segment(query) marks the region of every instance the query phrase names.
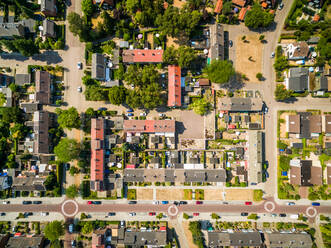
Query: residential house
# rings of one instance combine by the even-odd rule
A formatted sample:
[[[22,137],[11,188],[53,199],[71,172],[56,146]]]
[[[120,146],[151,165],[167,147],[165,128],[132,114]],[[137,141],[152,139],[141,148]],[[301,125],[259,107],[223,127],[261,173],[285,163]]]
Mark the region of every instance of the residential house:
[[[27,114],[32,114],[37,111],[41,110],[41,108],[40,104],[37,103],[23,102],[24,103],[20,103],[20,108],[24,110],[23,111]]]
[[[0,39],[14,39],[16,35],[17,36],[20,37],[24,37],[25,35],[25,31],[24,26],[20,23],[1,23],[0,26]]]
[[[308,68],[302,67],[296,67],[294,68],[290,68],[288,73],[288,77],[285,80],[285,84],[287,89],[292,90],[295,92],[303,92],[307,90],[309,90],[309,81]]]
[[[228,97],[224,97],[218,100],[218,108],[220,111],[239,112],[258,112],[262,111],[263,103],[261,98],[237,98],[233,97],[233,98]]]
[[[48,16],[55,17],[57,13],[56,0],[41,0],[40,4],[41,6],[41,11],[43,15]]]
[[[11,188],[13,192],[29,191],[30,192],[45,192],[46,188],[44,184],[46,180],[47,177],[43,176],[41,176],[29,173],[23,173],[13,177],[12,187]]]
[[[51,87],[50,89],[51,81],[51,76],[49,72],[45,71],[36,71],[35,74],[35,101],[41,104],[50,104],[51,102]]]
[[[241,8],[245,6],[246,4],[246,0],[233,0],[232,3],[234,5],[238,7],[242,7]]]
[[[331,115],[324,115],[324,131],[326,136],[331,136]]]
[[[122,53],[123,63],[162,63],[163,50],[156,50],[158,49],[153,50],[135,49],[133,50],[124,50]]]
[[[291,115],[287,116],[287,122],[286,120],[287,125],[286,129],[288,133],[296,134],[298,138],[304,138],[309,139],[313,137],[318,137],[319,135],[322,131],[322,119],[320,115],[313,115],[312,113],[308,112],[301,112],[295,115]]]
[[[269,233],[265,232],[264,234],[265,240],[265,244],[267,248],[280,248],[278,247],[287,248],[309,248],[313,247],[313,243],[310,234],[304,233]]]
[[[105,132],[106,124],[105,119],[101,118],[92,118],[91,121],[91,159],[90,182],[90,187],[92,191],[105,191],[104,178],[105,151],[104,147],[105,145]]]
[[[217,0],[216,7],[215,5],[214,13],[219,14],[222,12],[223,4],[223,0]]]
[[[226,232],[215,231],[211,232],[208,232],[208,247],[212,248],[227,247],[263,247],[263,243],[261,235],[259,232]]]
[[[209,57],[211,61],[216,59],[217,60],[224,60],[224,29],[222,25],[218,23],[216,23],[210,26],[210,46],[209,53],[208,57]]]
[[[56,25],[53,21],[46,19],[44,19],[43,23],[42,36],[47,37],[56,38],[56,32],[55,27],[56,29]]]
[[[313,164],[311,160],[291,160],[290,163],[290,183],[294,185],[307,186],[318,185],[322,185],[323,182],[322,177],[322,167],[320,166],[313,166]]]
[[[31,75],[29,74],[16,74],[15,77],[15,84],[21,86],[23,86],[25,84],[30,84],[31,82]]]
[[[2,97],[0,99],[1,102],[3,98],[3,101],[2,106],[0,106],[1,107],[11,107],[13,106],[13,102],[12,93],[11,89],[6,87],[0,87],[0,93]]]
[[[0,175],[0,188],[1,192],[3,190],[9,189],[11,187],[12,183],[12,178],[6,175],[2,175],[1,177]]]
[[[197,182],[206,183],[204,182],[215,183],[226,182],[226,173],[224,169],[179,169],[181,168],[175,169],[160,169],[162,168],[154,169],[132,168],[128,168],[124,170],[123,178],[124,182],[175,182],[179,183],[192,182]]]
[[[166,227],[161,227],[159,231],[135,231],[130,229],[126,229],[122,227],[119,229],[112,228],[112,234],[111,245],[117,246],[126,245],[124,246],[129,246],[134,248],[145,247],[163,247],[167,245],[168,241],[167,231]]]
[[[109,81],[110,79],[110,68],[107,67],[106,63],[106,59],[102,54],[98,53],[94,53],[93,55],[92,53],[92,78],[97,80],[104,81]]]
[[[106,246],[106,237],[109,236],[110,236],[110,230],[108,229],[101,229],[93,231],[92,236],[92,248],[105,248]]]
[[[303,41],[299,42],[291,43],[286,47],[285,51],[287,55],[289,60],[304,60],[308,57],[309,51],[309,47],[307,43]]]
[[[16,236],[10,237],[5,247],[8,248],[19,248],[17,247],[24,248],[43,248],[45,243],[45,237],[40,235],[36,236],[31,236],[33,235],[27,236],[29,235],[23,236]]]
[[[248,161],[249,165],[248,166],[248,180],[250,184],[255,183],[253,184],[261,183],[262,181],[262,167],[264,150],[263,145],[263,133],[260,131],[250,131],[248,134],[248,142],[249,146],[248,157],[249,155]]]
[[[181,98],[181,68],[178,66],[173,65],[169,65],[168,68],[168,107],[179,107],[182,105]]]
[[[329,91],[328,88],[328,77],[324,76],[326,75],[322,75],[316,76],[315,74],[315,88],[310,90],[318,91],[322,91],[326,92]]]
[[[50,149],[50,145],[49,132],[48,134],[50,122],[49,117],[49,113],[46,111],[35,111],[33,117],[33,122],[34,142],[34,148],[33,153],[38,154],[48,154]]]
[[[206,78],[200,78],[199,80],[198,78],[197,85],[199,87],[209,87],[210,85],[210,80]]]
[[[326,178],[326,182],[329,186],[331,183],[331,161],[326,161],[325,164],[327,165],[326,172],[327,172],[326,174],[327,180]]]
[[[175,120],[124,120],[123,129],[124,127],[124,132],[129,133],[155,133],[155,134],[169,137],[173,137],[175,136],[176,128],[176,124]]]

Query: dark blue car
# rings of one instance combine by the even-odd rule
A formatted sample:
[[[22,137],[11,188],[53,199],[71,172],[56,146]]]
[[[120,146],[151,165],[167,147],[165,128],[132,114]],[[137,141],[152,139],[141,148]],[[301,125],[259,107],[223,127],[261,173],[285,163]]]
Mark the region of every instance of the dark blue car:
[[[166,201],[163,201],[160,203],[164,204],[168,204],[170,202]]]
[[[312,202],[312,206],[320,206],[320,203],[318,202]]]

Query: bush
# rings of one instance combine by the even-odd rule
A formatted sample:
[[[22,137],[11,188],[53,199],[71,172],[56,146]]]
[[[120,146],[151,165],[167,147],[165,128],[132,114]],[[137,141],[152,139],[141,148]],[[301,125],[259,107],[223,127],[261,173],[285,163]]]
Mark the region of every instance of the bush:
[[[291,158],[283,155],[282,154],[279,158],[279,165],[282,171],[288,171],[290,169],[290,165],[289,165]]]
[[[184,213],[183,214],[183,218],[187,220],[188,218],[189,220],[190,216],[188,214]]]
[[[249,219],[257,220],[258,218],[257,214],[251,214],[246,218]]]
[[[262,201],[263,197],[263,191],[259,189],[255,189],[257,190],[254,190],[253,196],[253,200],[256,201]]]

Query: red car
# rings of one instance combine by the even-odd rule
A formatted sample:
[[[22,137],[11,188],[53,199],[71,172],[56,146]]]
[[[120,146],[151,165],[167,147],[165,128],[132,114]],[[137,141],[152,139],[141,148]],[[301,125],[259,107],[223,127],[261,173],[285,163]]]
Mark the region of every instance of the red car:
[[[201,201],[196,201],[196,204],[199,205],[203,204],[203,202]]]
[[[92,201],[88,201],[87,204],[90,205],[94,203]]]
[[[252,202],[248,201],[244,203],[246,204],[244,205],[252,205]]]
[[[199,216],[199,213],[193,213],[193,216]]]
[[[157,214],[154,212],[149,212],[149,216],[155,216]]]

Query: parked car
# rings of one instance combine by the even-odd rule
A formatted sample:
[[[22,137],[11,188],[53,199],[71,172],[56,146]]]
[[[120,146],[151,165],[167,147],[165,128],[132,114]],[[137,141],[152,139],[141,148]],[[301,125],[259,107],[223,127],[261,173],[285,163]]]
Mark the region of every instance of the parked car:
[[[68,171],[70,168],[70,163],[66,163],[65,166],[66,170]]]
[[[115,216],[117,214],[114,212],[110,212],[109,211],[108,216]]]
[[[277,217],[277,214],[271,214],[272,217]]]
[[[159,117],[165,117],[165,114],[163,113],[159,113]]]
[[[127,109],[127,112],[133,112],[133,109],[129,108],[131,109]]]
[[[102,201],[93,201],[92,203],[96,205],[98,205],[102,204]]]
[[[129,212],[129,216],[136,216],[136,213],[135,212],[131,212],[130,214]]]
[[[78,62],[77,64],[77,68],[80,70],[81,70],[83,66],[82,62]]]
[[[179,202],[178,201],[174,201],[173,205],[174,204],[175,205],[179,205]]]
[[[320,206],[320,203],[318,202],[312,202],[312,206]]]
[[[27,205],[32,204],[32,201],[23,201],[22,203],[23,205]]]
[[[199,205],[203,204],[203,202],[201,201],[196,201],[196,204]]]
[[[33,204],[38,204],[38,205],[43,203],[41,202],[43,201],[33,201]]]
[[[148,115],[144,112],[140,113],[140,116],[144,116]]]
[[[80,92],[82,92],[82,87],[80,85],[78,88],[77,86],[77,91]]]
[[[233,45],[233,41],[231,40],[229,40],[229,46],[232,47]]]
[[[244,212],[240,214],[242,215],[240,216],[248,216],[248,213]]]
[[[170,202],[166,201],[163,201],[160,203],[164,204],[168,204]]]
[[[199,213],[193,213],[193,216],[199,216]]]
[[[128,113],[127,112],[126,116],[130,117],[135,115],[132,113]]]
[[[7,214],[3,212],[2,213],[1,211],[0,216],[5,216]]]
[[[284,6],[283,2],[282,4],[281,2],[278,7],[278,10],[282,10],[282,9]]]
[[[297,214],[294,214],[290,215],[290,218],[293,219],[298,219],[299,217],[299,215]]]
[[[149,216],[155,216],[157,214],[154,212],[149,212]]]
[[[246,200],[245,205],[252,205],[252,202],[248,201],[247,202]]]
[[[280,217],[286,217],[286,214],[284,213],[279,214]]]
[[[154,206],[155,205],[158,205],[159,203],[159,201],[153,201]]]
[[[186,205],[188,203],[185,201],[180,201],[179,204],[182,205]]]
[[[92,201],[88,201],[87,203],[88,205],[92,205],[93,204]]]
[[[291,206],[294,205],[296,204],[293,202],[288,202],[285,204]]]
[[[107,111],[107,108],[103,107],[101,107],[97,109],[99,110],[97,111]]]
[[[272,52],[270,57],[273,58],[275,57],[275,52]]]
[[[73,233],[74,231],[74,224],[70,224],[68,227],[68,229],[69,233]]]
[[[48,216],[50,214],[47,212],[41,212],[41,216]]]
[[[76,247],[76,240],[72,240],[71,242],[71,246],[74,247]]]
[[[25,212],[24,215],[25,217],[32,216],[34,214],[31,212]]]
[[[3,201],[3,204],[10,204],[10,201]]]
[[[138,202],[134,201],[129,201],[128,204],[136,204]]]

